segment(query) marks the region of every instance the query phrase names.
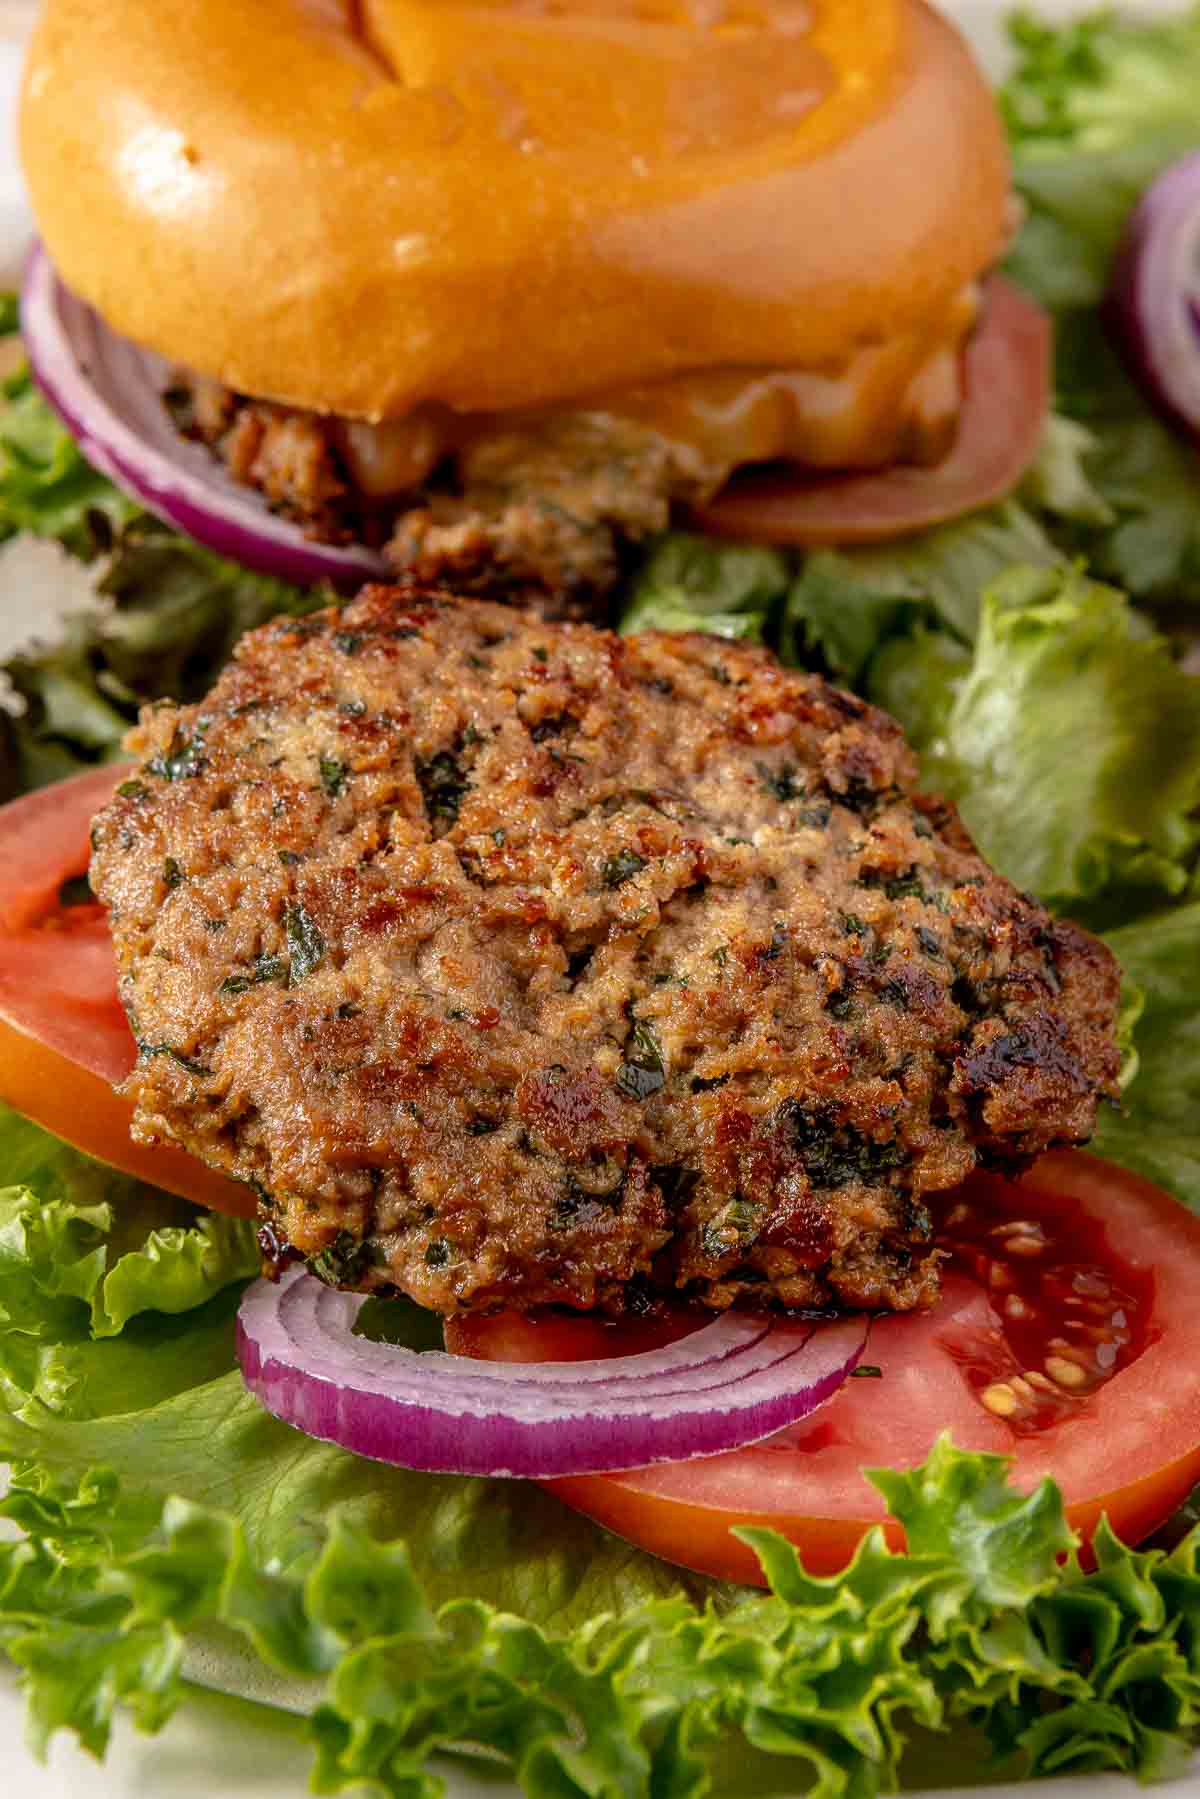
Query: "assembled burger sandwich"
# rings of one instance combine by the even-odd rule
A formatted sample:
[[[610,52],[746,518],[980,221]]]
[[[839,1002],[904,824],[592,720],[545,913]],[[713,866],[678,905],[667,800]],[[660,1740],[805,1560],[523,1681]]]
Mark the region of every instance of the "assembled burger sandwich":
[[[1197,579],[1186,405],[1200,174],[1188,158],[1148,190],[1103,314],[1123,180],[1199,140],[1200,18],[1149,33],[1094,20],[1064,40],[1023,22],[1029,67],[1006,99],[1009,130],[1045,153],[1017,167],[1028,218],[1009,266],[1057,311],[1056,407],[1048,433],[1049,320],[995,269],[1016,222],[998,116],[955,32],[919,0],[756,5],[281,3],[138,8],[46,0],[25,85],[23,140],[40,230],[20,306],[33,371],[8,380],[0,413],[0,528],[56,538],[13,545],[11,568],[77,576],[80,609],[3,664],[0,834],[0,1442],[24,1539],[0,1546],[0,1639],[27,1674],[35,1723],[100,1749],[119,1702],[154,1729],[191,1679],[299,1678],[322,1791],[433,1792],[438,1750],[485,1752],[531,1795],[741,1794],[762,1784],[751,1752],[802,1758],[819,1799],[895,1786],[908,1723],[1040,1770],[1177,1767],[1200,1717],[1200,1534],[1173,1518],[1200,1477],[1196,1296],[1200,1273],[1200,686],[1185,657]],[[1171,434],[1119,360],[1139,329],[1163,350],[1144,377]]]
[[[278,573],[348,581],[392,567],[560,610],[597,606],[629,567],[633,546],[687,514],[726,534],[781,543],[888,537],[981,504],[1010,489],[1035,452],[1045,410],[1048,339],[1043,315],[990,275],[1013,230],[1007,157],[992,98],[956,32],[921,0],[766,0],[745,6],[316,4],[269,0],[249,35],[235,4],[95,7],[50,0],[31,47],[22,113],[23,156],[42,245],[29,270],[24,321],[37,377],[100,464],[187,530]]]

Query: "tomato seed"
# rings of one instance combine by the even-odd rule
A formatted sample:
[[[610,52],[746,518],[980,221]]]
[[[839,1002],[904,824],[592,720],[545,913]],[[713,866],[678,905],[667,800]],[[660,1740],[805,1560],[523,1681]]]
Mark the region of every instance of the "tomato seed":
[[[1059,1386],[1074,1390],[1086,1384],[1088,1377],[1086,1370],[1077,1363],[1058,1355],[1048,1356],[1044,1365],[1046,1374]]]
[[[995,1415],[1002,1417],[1011,1417],[1017,1412],[1019,1403],[1016,1395],[1007,1383],[996,1382],[983,1389],[980,1395],[982,1404]]]

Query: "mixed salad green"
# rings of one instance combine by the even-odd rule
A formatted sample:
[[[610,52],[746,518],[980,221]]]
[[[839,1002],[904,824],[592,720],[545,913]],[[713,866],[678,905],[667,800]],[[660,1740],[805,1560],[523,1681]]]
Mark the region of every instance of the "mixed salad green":
[[[119,1706],[155,1730],[186,1693],[189,1646],[215,1634],[308,1694],[315,1790],[429,1799],[442,1789],[430,1755],[464,1747],[491,1758],[540,1799],[678,1798],[811,1784],[821,1799],[862,1799],[919,1770],[922,1745],[948,1732],[977,1770],[989,1749],[1008,1773],[1121,1767],[1151,1777],[1177,1771],[1200,1734],[1200,1527],[1170,1551],[1131,1552],[1102,1534],[1097,1573],[1080,1573],[1054,1487],[1018,1496],[998,1460],[938,1444],[921,1470],[872,1473],[911,1544],[905,1558],[870,1536],[844,1576],[810,1579],[781,1539],[749,1532],[772,1588],[768,1596],[685,1575],[616,1541],[535,1488],[382,1469],[288,1431],[245,1395],[233,1362],[232,1321],[241,1287],[257,1266],[251,1226],[209,1216],[106,1170],[11,1113],[0,1114],[0,1446],[14,1473],[0,1511],[24,1533],[0,1548],[0,1642],[25,1676],[34,1748],[65,1727],[100,1754]],[[923,755],[930,781],[953,794],[985,853],[1014,880],[1105,934],[1125,969],[1134,1048],[1124,1109],[1104,1119],[1097,1147],[1200,1210],[1200,679],[1185,670],[1200,617],[1200,459],[1149,412],[1105,338],[1098,315],[1109,259],[1129,208],[1158,169],[1200,141],[1200,8],[1151,29],[1099,16],[1064,30],[1016,20],[1017,69],[1003,96],[1027,215],[1011,268],[1057,319],[1057,413],[1024,491],[1004,505],[889,548],[796,557],[674,534],[653,547],[623,600],[622,627],[696,628],[771,641],[790,660],[826,669],[899,715]],[[22,373],[13,376],[0,422],[0,529],[52,538],[94,570],[94,602],[4,666],[9,698],[0,713],[0,792],[5,798],[115,754],[141,700],[202,693],[242,630],[277,612],[327,603],[236,569],[159,526],[88,468]]]

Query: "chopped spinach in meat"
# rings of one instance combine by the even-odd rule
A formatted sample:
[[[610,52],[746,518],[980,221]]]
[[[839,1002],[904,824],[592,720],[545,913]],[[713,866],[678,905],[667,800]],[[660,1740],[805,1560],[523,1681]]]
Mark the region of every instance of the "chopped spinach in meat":
[[[642,871],[646,865],[645,859],[631,849],[626,848],[616,853],[605,861],[602,871],[602,878],[604,886],[611,889],[619,887]]]
[[[431,759],[416,762],[416,775],[430,822],[435,828],[447,829],[457,821],[463,798],[471,785],[456,754],[448,750],[438,751]]]
[[[284,980],[288,973],[289,962],[280,957],[262,955],[255,960],[248,974],[235,974],[225,978],[218,989],[220,993],[234,995],[242,993],[255,986]]]
[[[902,1144],[893,1140],[880,1142],[866,1136],[849,1125],[837,1123],[831,1109],[807,1106],[798,1099],[787,1099],[777,1108],[776,1117],[785,1140],[800,1158],[814,1188],[836,1189],[857,1181],[873,1185],[903,1165],[907,1157]]]
[[[625,1058],[616,1076],[616,1085],[627,1097],[639,1101],[645,1100],[662,1088],[665,1083],[664,1061],[660,1044],[651,1026],[643,1021],[635,1021],[626,1049]]]
[[[170,782],[195,777],[205,768],[205,759],[203,750],[206,725],[200,720],[190,736],[178,730],[173,734],[169,750],[150,759],[146,765],[146,771]]]
[[[326,795],[331,799],[335,799],[342,793],[347,777],[347,768],[345,763],[339,759],[321,754],[318,760],[319,773],[321,785]]]
[[[303,905],[298,904],[288,907],[284,919],[290,964],[290,984],[294,986],[311,974],[323,961],[326,951],[326,944],[319,929]]]

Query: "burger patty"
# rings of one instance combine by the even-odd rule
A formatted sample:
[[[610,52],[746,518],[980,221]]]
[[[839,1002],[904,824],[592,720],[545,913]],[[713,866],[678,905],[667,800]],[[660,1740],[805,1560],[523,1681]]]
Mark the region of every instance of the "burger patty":
[[[962,400],[961,347],[978,316],[980,291],[969,283],[931,330],[902,333],[856,347],[837,366],[805,370],[714,369],[557,406],[503,413],[462,413],[434,400],[376,424],[251,398],[184,370],[166,398],[179,429],[209,446],[236,481],[250,486],[315,540],[380,548],[401,578],[447,582],[458,590],[535,606],[546,616],[592,616],[623,574],[628,546],[669,528],[673,508],[708,501],[738,467],[782,460],[797,466],[845,470],[939,461],[951,444]]]
[[[246,398],[214,384],[181,376],[171,395],[174,416],[187,434],[207,443],[237,481],[260,490],[273,508],[302,527],[314,540],[382,548],[397,573],[408,579],[449,581],[459,589],[536,604],[547,616],[588,616],[621,576],[621,545],[667,530],[673,503],[710,498],[731,471],[727,463],[708,465],[698,453],[636,422],[597,412],[563,412],[494,425],[421,476],[407,497],[371,495],[355,478],[355,426],[335,418]]]
[[[203,705],[150,707],[129,742],[143,763],[95,822],[91,880],[110,913],[122,994],[140,1050],[130,1081],[139,1141],[171,1139],[259,1191],[269,1259],[300,1253],[326,1282],[407,1295],[440,1311],[553,1302],[615,1311],[678,1290],[715,1309],[741,1301],[904,1309],[929,1303],[938,1285],[929,1195],[959,1182],[975,1165],[1018,1165],[1049,1146],[1087,1139],[1099,1097],[1116,1097],[1118,970],[1106,948],[1018,892],[983,863],[949,804],[918,793],[915,761],[893,720],[815,676],[783,670],[766,652],[699,635],[619,637],[420,587],[371,587],[349,606],[252,632]]]

